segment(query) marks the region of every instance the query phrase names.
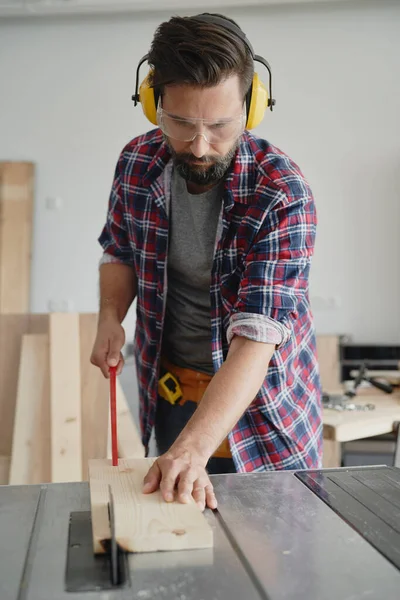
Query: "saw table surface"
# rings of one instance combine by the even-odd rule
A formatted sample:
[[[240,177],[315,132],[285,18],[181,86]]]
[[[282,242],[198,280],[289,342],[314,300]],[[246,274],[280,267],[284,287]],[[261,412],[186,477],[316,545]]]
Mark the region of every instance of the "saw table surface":
[[[66,591],[66,569],[71,513],[90,511],[89,486],[85,483],[53,484],[38,486],[0,486],[0,600],[282,600],[399,599],[400,581],[400,470],[386,467],[317,471],[221,475],[212,477],[219,503],[218,510],[205,512],[214,532],[214,549],[125,555],[128,575],[125,585],[120,588],[76,593]]]

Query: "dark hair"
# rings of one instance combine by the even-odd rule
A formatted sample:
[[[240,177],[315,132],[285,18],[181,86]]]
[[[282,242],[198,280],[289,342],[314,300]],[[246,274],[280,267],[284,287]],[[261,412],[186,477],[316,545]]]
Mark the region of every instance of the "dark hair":
[[[171,84],[189,84],[204,87],[210,87],[218,84],[231,75],[237,74],[240,80],[243,99],[251,86],[254,72],[254,65],[252,56],[245,43],[235,33],[216,24],[201,21],[198,16],[188,17],[173,17],[167,22],[162,23],[156,30],[148,57],[148,62],[153,70],[149,83],[155,90],[156,95],[163,94],[164,86]],[[223,17],[238,27],[234,20],[216,14],[214,16]]]

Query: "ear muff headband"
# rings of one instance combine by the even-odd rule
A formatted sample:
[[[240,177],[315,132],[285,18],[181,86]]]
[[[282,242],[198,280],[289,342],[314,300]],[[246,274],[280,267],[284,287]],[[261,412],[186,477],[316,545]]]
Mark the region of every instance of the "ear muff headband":
[[[272,73],[271,68],[267,60],[260,56],[255,54],[251,44],[243,31],[237,26],[229,20],[222,17],[205,13],[196,17],[196,19],[205,22],[216,24],[232,32],[240,38],[246,45],[249,50],[254,61],[259,62],[267,68],[269,75],[269,92],[263,84],[255,71],[251,85],[246,97],[246,110],[247,114],[246,125],[246,129],[252,129],[259,125],[264,116],[266,108],[270,108],[271,112],[276,102],[272,95]],[[135,93],[132,97],[135,106],[140,102],[142,106],[143,113],[152,124],[157,125],[157,107],[159,95],[149,84],[150,71],[139,87],[139,76],[140,68],[145,61],[149,58],[147,53],[139,62],[136,73],[136,78]]]

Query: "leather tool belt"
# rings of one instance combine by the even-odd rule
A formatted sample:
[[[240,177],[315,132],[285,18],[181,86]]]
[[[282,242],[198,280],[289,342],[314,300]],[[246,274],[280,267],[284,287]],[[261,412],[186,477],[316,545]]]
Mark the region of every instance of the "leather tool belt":
[[[159,396],[173,405],[183,406],[187,402],[192,402],[199,404],[212,378],[210,375],[194,370],[177,366],[173,364],[164,357],[162,357],[160,375],[158,386],[158,390]],[[227,458],[232,458],[228,438],[226,438],[215,452],[212,457]]]

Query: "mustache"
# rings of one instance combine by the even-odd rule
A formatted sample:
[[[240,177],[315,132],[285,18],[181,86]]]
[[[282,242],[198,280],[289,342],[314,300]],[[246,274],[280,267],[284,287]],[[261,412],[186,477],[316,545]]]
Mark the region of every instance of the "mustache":
[[[192,162],[201,163],[205,165],[210,164],[212,164],[216,161],[213,158],[206,156],[199,158],[189,153],[175,153],[175,158],[179,160],[180,161],[189,163]]]

